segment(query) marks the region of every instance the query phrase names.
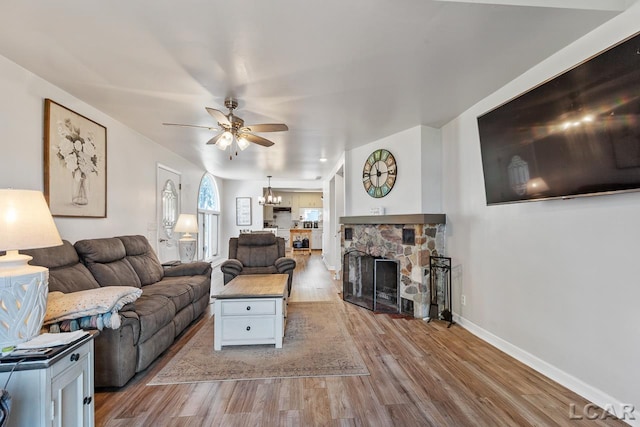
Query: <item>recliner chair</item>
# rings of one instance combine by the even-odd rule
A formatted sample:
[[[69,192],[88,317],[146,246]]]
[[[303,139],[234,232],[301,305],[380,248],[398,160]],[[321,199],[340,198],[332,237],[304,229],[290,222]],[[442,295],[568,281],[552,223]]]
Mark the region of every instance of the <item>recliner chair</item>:
[[[285,257],[285,240],[281,237],[276,237],[273,233],[267,232],[241,234],[236,238],[231,238],[229,242],[229,259],[223,262],[220,267],[223,273],[225,285],[238,275],[247,274],[288,274],[288,292],[291,293],[293,271],[297,263],[293,258]]]

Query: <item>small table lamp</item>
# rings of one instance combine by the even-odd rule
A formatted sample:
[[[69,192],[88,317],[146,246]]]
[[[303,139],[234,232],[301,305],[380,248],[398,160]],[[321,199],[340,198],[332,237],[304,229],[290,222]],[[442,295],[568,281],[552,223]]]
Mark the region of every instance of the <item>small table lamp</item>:
[[[198,229],[197,216],[193,214],[180,214],[174,228],[174,232],[184,233],[182,238],[178,240],[179,246],[180,261],[184,263],[192,262],[196,251],[196,239],[190,235],[193,233],[198,234]]]
[[[48,288],[48,268],[28,265],[32,257],[17,253],[22,249],[31,249],[61,245],[62,242],[44,197],[40,191],[0,189],[0,251],[6,251],[6,255],[0,256],[0,348],[13,346],[39,335],[46,311]]]

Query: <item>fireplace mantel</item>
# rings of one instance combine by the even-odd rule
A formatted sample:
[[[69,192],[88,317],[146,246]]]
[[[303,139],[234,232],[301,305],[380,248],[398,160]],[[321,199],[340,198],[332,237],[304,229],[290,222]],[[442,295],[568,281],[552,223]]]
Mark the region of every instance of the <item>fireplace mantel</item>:
[[[379,215],[357,216],[347,216],[339,218],[339,222],[346,225],[367,224],[446,224],[446,214],[401,214],[399,215]]]

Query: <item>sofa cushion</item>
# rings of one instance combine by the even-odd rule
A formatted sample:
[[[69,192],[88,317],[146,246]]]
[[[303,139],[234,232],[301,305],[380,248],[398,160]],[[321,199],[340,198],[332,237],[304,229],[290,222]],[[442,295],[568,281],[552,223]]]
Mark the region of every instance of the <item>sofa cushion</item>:
[[[32,265],[42,266],[51,269],[64,267],[76,264],[80,262],[79,258],[72,244],[68,240],[63,240],[63,245],[37,249],[21,250],[20,253],[28,255],[34,258],[28,263]]]
[[[145,295],[160,295],[169,298],[174,305],[176,313],[195,301],[193,289],[185,282],[185,278],[179,277],[174,278],[167,278],[154,284],[143,287]]]
[[[49,290],[67,293],[92,289],[99,288],[100,286],[86,266],[80,263],[78,263],[73,265],[49,270]]]
[[[126,251],[123,242],[117,238],[97,238],[95,239],[88,239],[77,241],[74,246],[78,253],[84,260],[85,262],[108,263],[124,259],[126,255]]]
[[[210,297],[211,281],[210,275],[205,276],[200,275],[196,276],[189,276],[187,284],[193,288],[194,301],[195,302],[199,300],[204,296]]]
[[[140,235],[133,236],[122,236],[118,237],[122,242],[125,248],[126,258],[129,262],[139,277],[142,286],[155,283],[161,280],[164,275],[164,270],[153,249],[146,238]]]
[[[123,242],[117,238],[104,238],[100,239],[93,239],[81,240],[75,243],[74,247],[94,277],[101,286],[131,286],[140,287],[141,283],[139,278],[129,261],[125,258],[126,252]]]
[[[62,292],[66,293],[98,288],[100,287],[98,283],[92,275],[85,265],[81,264],[77,252],[70,242],[64,240],[63,245],[53,247],[20,251],[34,258],[28,263],[49,268],[49,290]]]
[[[136,314],[138,315],[140,326],[140,332],[139,343],[147,341],[150,337],[154,336],[157,332],[168,324],[172,322],[176,312],[175,307],[169,298],[161,295],[147,295],[144,291],[143,294],[136,302]]]

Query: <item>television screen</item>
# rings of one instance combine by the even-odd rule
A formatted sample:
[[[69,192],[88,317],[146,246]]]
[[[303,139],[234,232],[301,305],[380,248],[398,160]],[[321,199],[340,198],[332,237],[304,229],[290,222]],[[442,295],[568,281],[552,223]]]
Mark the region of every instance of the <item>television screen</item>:
[[[624,191],[640,190],[640,35],[637,34],[571,69],[500,106],[478,117],[478,123],[487,205],[554,198],[564,198]]]

